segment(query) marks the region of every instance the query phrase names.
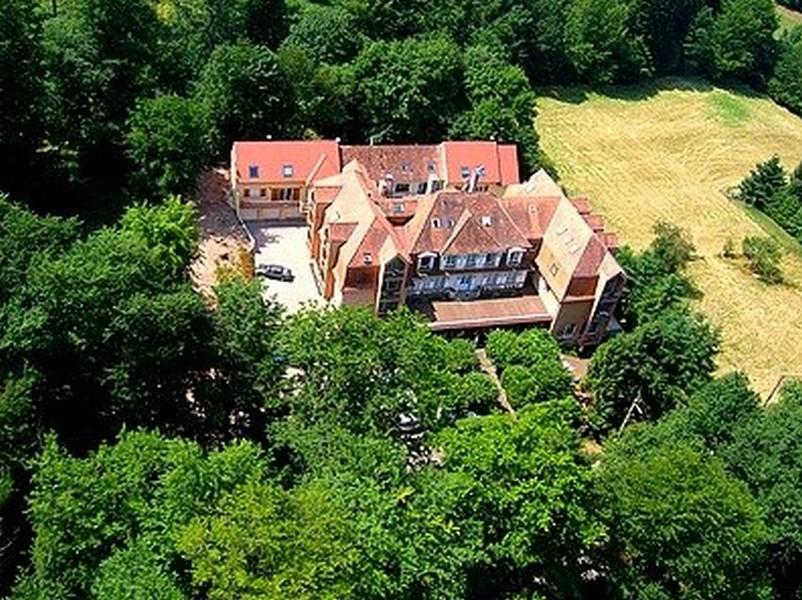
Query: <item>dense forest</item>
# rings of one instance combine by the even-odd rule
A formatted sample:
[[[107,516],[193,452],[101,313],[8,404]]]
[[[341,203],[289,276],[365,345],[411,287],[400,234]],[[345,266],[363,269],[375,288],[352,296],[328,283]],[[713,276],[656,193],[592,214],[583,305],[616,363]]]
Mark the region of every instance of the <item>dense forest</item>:
[[[501,408],[495,383],[480,369],[472,341],[439,338],[407,310],[381,320],[365,309],[308,310],[289,316],[237,272],[222,273],[211,304],[193,289],[188,273],[200,236],[195,208],[174,194],[190,195],[200,169],[225,162],[233,139],[334,136],[350,141],[410,142],[493,137],[518,143],[526,170],[549,163],[536,142],[536,88],[555,85],[605,86],[673,74],[696,75],[769,93],[802,112],[802,32],[779,34],[772,0],[448,0],[437,2],[218,0],[4,0],[0,31],[0,335],[0,595],[14,600],[349,599],[794,599],[802,596],[802,386],[790,385],[766,408],[740,373],[714,378],[719,333],[689,305],[699,293],[685,272],[696,251],[684,230],[659,222],[653,243],[641,253],[624,247],[617,256],[631,278],[617,317],[625,330],[595,351],[583,389],[575,389],[555,341],[542,330],[490,332],[485,343],[513,411]],[[791,196],[800,177],[783,175],[775,198]],[[754,198],[768,185],[763,173],[746,186]]]
[[[533,85],[630,83],[668,74],[696,74],[767,90],[783,104],[802,112],[802,35],[796,30],[776,39],[777,18],[772,0],[446,0],[435,5],[421,0],[388,3],[371,0],[341,0],[323,3],[271,0],[5,0],[0,28],[0,188],[41,210],[69,215],[79,211],[94,222],[107,222],[133,200],[190,190],[199,167],[226,162],[232,139],[276,137],[338,137],[351,142],[432,142],[447,138],[494,138],[517,143],[525,170],[549,162],[539,150],[533,122],[536,102]]]

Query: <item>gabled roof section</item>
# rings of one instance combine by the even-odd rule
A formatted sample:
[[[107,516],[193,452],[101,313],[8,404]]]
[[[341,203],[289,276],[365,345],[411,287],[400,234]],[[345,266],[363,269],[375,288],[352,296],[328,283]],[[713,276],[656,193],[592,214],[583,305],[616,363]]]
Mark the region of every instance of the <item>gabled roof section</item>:
[[[455,191],[441,191],[433,195],[421,197],[418,206],[418,212],[405,228],[408,239],[410,253],[419,254],[424,252],[451,253],[494,252],[513,247],[528,245],[528,240],[516,225],[498,197],[488,193],[471,193]]]
[[[485,183],[503,185],[515,184],[519,182],[517,154],[516,147],[511,145],[500,146],[496,141],[446,141],[441,144],[442,153],[445,166],[446,181],[453,184],[458,183],[466,179],[465,170],[469,172],[480,167],[484,167],[484,174],[481,178],[481,182]]]
[[[364,168],[369,177],[374,181],[386,180],[388,174],[394,182],[426,182],[431,174],[440,180],[444,175],[443,168],[437,146],[433,145],[357,145],[355,146],[341,146],[342,163],[346,164],[354,160],[358,161]]]
[[[245,182],[249,181],[278,184],[307,185],[313,181],[339,174],[341,166],[338,141],[330,140],[310,140],[276,141],[239,141],[234,143],[232,154],[236,163],[238,180]],[[250,167],[256,167],[258,171],[257,177],[251,177]]]
[[[504,193],[504,197],[561,197],[565,194],[562,189],[551,177],[544,169],[539,169],[528,181],[508,186]]]

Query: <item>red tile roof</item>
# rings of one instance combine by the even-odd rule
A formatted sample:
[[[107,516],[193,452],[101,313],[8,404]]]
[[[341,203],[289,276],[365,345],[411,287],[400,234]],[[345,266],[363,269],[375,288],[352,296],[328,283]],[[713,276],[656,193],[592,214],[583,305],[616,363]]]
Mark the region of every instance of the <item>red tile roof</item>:
[[[331,140],[303,140],[299,141],[240,141],[234,143],[233,153],[237,168],[237,178],[246,181],[250,180],[268,183],[283,183],[302,184],[339,173],[341,168],[339,148],[338,142]],[[249,166],[258,166],[258,177],[250,178]],[[285,177],[284,166],[291,167],[292,174]]]
[[[519,182],[517,156],[514,146],[499,146],[495,141],[449,141],[442,144],[444,158],[446,165],[447,182],[455,183],[465,180],[463,169],[473,170],[481,166],[484,167],[485,173],[481,178],[482,182],[505,185]]]

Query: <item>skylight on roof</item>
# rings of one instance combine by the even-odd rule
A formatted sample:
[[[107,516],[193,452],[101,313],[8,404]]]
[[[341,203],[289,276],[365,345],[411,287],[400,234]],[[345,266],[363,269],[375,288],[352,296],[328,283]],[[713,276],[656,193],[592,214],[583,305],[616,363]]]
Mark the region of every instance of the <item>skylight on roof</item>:
[[[364,262],[365,265],[369,265],[372,264],[372,257],[371,253],[367,252],[365,252],[363,256]]]
[[[282,172],[284,177],[292,177],[294,173],[293,165],[289,164],[285,164],[284,166],[283,164]]]
[[[249,168],[249,178],[258,178],[259,176],[259,169],[258,165],[249,165],[248,170]]]

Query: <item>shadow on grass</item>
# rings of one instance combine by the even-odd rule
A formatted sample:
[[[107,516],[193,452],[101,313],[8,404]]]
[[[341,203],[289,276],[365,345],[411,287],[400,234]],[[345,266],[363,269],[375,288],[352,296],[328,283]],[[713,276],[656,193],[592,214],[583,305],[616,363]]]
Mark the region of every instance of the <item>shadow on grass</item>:
[[[743,84],[729,82],[725,82],[715,85],[707,80],[697,77],[677,77],[666,77],[630,85],[609,85],[593,87],[577,86],[559,86],[540,88],[536,90],[539,96],[546,97],[572,104],[580,104],[588,100],[591,95],[597,95],[616,100],[631,101],[640,101],[649,99],[664,91],[679,91],[710,92],[717,88],[742,96],[753,98],[765,97],[764,95]]]

